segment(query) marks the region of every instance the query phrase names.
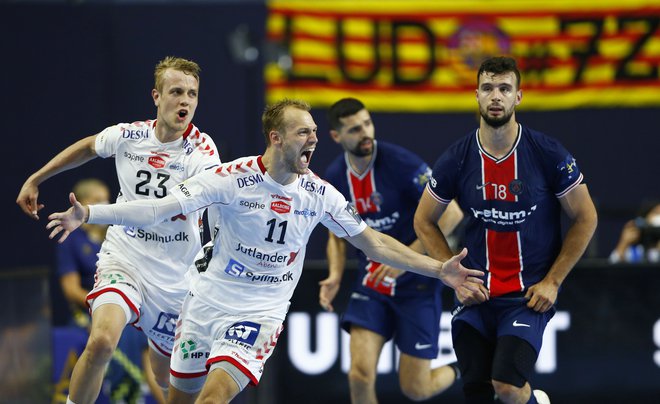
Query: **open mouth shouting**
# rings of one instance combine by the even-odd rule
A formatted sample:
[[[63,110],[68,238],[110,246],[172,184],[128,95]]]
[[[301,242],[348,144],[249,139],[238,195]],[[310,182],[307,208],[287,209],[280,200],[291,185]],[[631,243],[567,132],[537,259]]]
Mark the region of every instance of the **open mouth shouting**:
[[[184,109],[180,109],[177,113],[177,121],[181,122],[185,121],[186,118],[189,113],[188,110]]]
[[[304,168],[308,168],[311,160],[312,155],[315,149],[316,148],[313,147],[305,149],[301,152],[300,158],[300,161],[303,167]]]

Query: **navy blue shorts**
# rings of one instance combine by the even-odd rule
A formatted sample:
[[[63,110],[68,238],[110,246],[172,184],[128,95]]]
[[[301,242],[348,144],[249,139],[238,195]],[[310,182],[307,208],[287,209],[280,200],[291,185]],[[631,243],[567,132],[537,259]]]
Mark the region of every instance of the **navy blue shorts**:
[[[435,359],[439,352],[438,344],[440,329],[440,319],[442,311],[441,296],[439,292],[420,296],[408,297],[396,296],[392,297],[379,294],[359,291],[353,291],[346,311],[342,316],[341,327],[349,333],[352,323],[381,335],[387,340],[392,339],[400,351],[411,356],[426,359]]]
[[[544,313],[539,313],[527,307],[527,300],[523,297],[497,297],[480,304],[469,306],[460,306],[455,310],[452,320],[452,335],[455,339],[463,321],[476,329],[485,337],[494,342],[501,336],[509,335],[518,337],[528,342],[536,350],[537,356],[540,351],[542,344],[543,333],[547,324],[557,311],[554,307]]]

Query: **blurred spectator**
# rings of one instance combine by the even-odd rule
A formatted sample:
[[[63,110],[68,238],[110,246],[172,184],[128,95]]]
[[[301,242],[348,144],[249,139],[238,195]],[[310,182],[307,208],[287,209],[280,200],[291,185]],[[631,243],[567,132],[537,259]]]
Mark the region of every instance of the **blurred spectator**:
[[[642,209],[639,216],[636,219],[628,221],[624,226],[617,245],[609,258],[611,263],[625,262],[629,263],[650,262],[656,263],[660,261],[660,203],[655,201]]]
[[[96,269],[97,256],[106,233],[108,225],[84,224],[81,228],[73,232],[65,242],[57,245],[56,256],[56,269],[62,291],[71,309],[71,316],[67,325],[83,328],[86,334],[91,321],[86,300],[87,293],[93,288]],[[134,403],[143,399],[142,388],[143,382],[147,382],[157,402],[163,402],[162,393],[153,380],[145,380],[145,374],[152,375],[152,371],[142,372],[142,366],[149,366],[148,358],[144,354],[148,348],[146,338],[135,327],[126,327],[106,374],[104,391],[112,403]],[[88,204],[109,203],[109,188],[98,179],[85,179],[76,183],[73,190],[78,200]]]

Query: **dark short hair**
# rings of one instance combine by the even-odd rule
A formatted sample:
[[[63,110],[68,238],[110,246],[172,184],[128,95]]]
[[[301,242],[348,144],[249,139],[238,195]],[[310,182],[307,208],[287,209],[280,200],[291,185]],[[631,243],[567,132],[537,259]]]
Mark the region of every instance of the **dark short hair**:
[[[327,116],[331,128],[335,130],[341,129],[342,125],[339,118],[342,118],[353,115],[366,108],[362,102],[354,98],[343,98],[332,105],[328,111]]]
[[[483,72],[490,73],[497,75],[500,75],[505,73],[512,72],[515,74],[517,81],[517,88],[520,88],[521,82],[521,76],[514,58],[502,56],[495,57],[491,57],[483,61],[477,73],[477,84]]]

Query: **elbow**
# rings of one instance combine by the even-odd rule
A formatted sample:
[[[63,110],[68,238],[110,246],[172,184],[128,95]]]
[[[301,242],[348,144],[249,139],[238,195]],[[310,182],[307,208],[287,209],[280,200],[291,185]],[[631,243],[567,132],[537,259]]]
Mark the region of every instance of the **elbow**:
[[[421,239],[422,235],[425,233],[427,228],[428,228],[429,223],[430,222],[421,215],[417,213],[414,215],[413,224],[414,230],[417,236]]]
[[[585,215],[585,222],[589,224],[588,225],[593,234],[596,230],[598,223],[598,215],[596,210],[594,206],[593,208],[588,211]]]

